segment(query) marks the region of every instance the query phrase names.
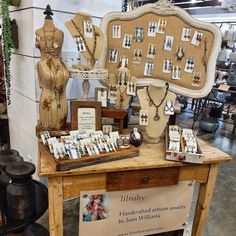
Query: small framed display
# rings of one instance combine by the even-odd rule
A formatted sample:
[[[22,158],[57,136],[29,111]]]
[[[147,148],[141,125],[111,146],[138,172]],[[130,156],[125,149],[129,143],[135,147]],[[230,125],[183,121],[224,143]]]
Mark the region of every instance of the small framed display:
[[[93,101],[71,101],[71,129],[73,130],[86,131],[90,131],[101,130],[102,119],[101,118],[101,102]]]
[[[106,88],[95,88],[95,96],[97,101],[101,102],[101,106],[103,107],[107,107],[108,97],[108,89]]]

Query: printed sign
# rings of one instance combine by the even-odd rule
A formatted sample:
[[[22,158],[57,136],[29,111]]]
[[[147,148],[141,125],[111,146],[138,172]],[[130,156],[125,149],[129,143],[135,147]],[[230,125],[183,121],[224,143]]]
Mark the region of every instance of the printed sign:
[[[81,131],[95,131],[96,129],[96,115],[95,108],[78,108],[78,130]]]
[[[101,190],[81,192],[80,199],[80,211],[79,234],[81,236],[85,235],[108,236],[128,236],[132,235],[136,236],[140,236],[182,229],[184,229],[188,219],[192,198],[194,185],[192,181],[183,181],[176,185],[145,189],[109,192]]]

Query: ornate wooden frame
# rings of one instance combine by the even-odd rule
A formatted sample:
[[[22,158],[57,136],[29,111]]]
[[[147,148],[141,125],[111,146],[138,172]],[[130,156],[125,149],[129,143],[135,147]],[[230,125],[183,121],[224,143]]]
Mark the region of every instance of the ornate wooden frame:
[[[204,86],[201,88],[193,89],[184,87],[170,81],[169,80],[170,90],[178,94],[189,97],[198,98],[206,96],[211,90],[214,82],[215,72],[216,59],[221,45],[221,33],[218,27],[210,23],[199,21],[190,16],[186,11],[180,8],[173,5],[170,1],[166,0],[160,0],[154,4],[148,4],[127,13],[117,12],[113,12],[109,13],[103,17],[101,25],[102,30],[105,35],[104,40],[104,46],[103,50],[99,59],[100,65],[103,69],[106,65],[107,56],[108,52],[108,37],[109,39],[108,31],[108,27],[110,22],[116,20],[130,20],[135,19],[142,16],[147,13],[155,13],[161,16],[176,16],[180,19],[187,23],[191,26],[196,28],[200,30],[204,30],[210,32],[213,36],[213,40],[211,49],[208,58],[205,73],[204,82]],[[155,84],[159,86],[166,83],[162,79],[146,77],[141,78],[138,78],[138,86],[146,86],[150,84]],[[101,81],[102,85],[107,84],[106,80]]]

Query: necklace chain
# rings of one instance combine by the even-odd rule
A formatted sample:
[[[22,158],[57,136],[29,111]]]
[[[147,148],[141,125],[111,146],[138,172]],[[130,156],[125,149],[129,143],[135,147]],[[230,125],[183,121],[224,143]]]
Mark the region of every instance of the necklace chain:
[[[53,56],[56,56],[54,49],[54,45],[53,44],[54,44],[55,34],[55,27],[53,31],[47,31],[43,29],[45,44],[45,50],[46,54],[49,54]],[[47,43],[46,34],[45,32],[53,32],[52,38],[51,42],[52,40],[52,44],[51,47],[49,48]]]
[[[91,51],[85,39],[85,38],[81,32],[80,28],[78,28],[76,24],[73,20],[72,18],[71,21],[74,26],[76,30],[79,35],[77,36],[81,37],[88,52],[89,53],[92,67],[94,66],[96,61],[95,54],[97,43],[97,36],[98,36],[96,32],[95,33],[95,29],[94,25],[92,25],[94,34],[94,46],[92,52]]]
[[[156,113],[154,117],[154,120],[157,121],[160,119],[158,108],[159,110],[159,108],[163,103],[167,95],[169,86],[167,84],[166,86],[166,90],[164,96],[160,102],[159,104],[156,104],[152,98],[149,91],[148,87],[146,87],[147,94],[149,99],[149,106],[154,105],[156,109]]]

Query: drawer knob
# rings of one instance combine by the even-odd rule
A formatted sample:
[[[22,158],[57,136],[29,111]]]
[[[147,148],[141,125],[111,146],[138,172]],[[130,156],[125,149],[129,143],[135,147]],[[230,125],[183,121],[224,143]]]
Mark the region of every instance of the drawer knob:
[[[149,177],[145,176],[144,178],[143,176],[143,183],[148,183],[149,181]]]

